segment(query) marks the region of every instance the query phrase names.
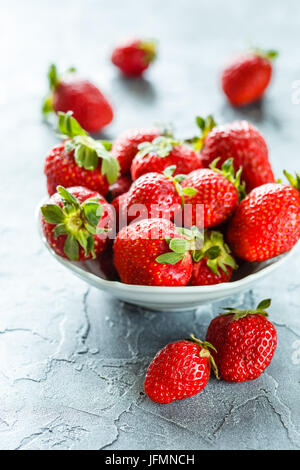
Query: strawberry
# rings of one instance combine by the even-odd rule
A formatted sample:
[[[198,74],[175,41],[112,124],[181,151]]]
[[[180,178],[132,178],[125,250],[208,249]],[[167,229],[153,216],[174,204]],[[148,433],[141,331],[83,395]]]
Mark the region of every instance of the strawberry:
[[[194,262],[193,267],[192,276],[189,285],[212,285],[230,281],[234,269],[238,267],[234,259],[230,254],[230,250],[226,243],[224,242],[222,233],[217,231],[205,231],[204,236],[204,242],[203,247],[199,250],[194,252],[192,256]]]
[[[230,382],[242,382],[258,378],[271,362],[277,343],[277,335],[276,330],[272,323],[265,317],[269,316],[265,310],[270,306],[271,300],[267,299],[259,303],[256,309],[252,310],[240,310],[232,308],[226,308],[227,312],[213,319],[208,328],[206,336],[206,341],[213,342],[216,349],[211,352],[216,362],[221,378]]]
[[[181,182],[182,188],[191,187],[197,191],[192,195],[183,194],[184,202],[185,227],[195,225],[201,228],[213,227],[223,223],[232,215],[239,203],[239,196],[243,197],[245,194],[244,184],[240,182],[241,172],[241,168],[235,176],[232,159],[225,160],[220,171],[216,167],[218,160],[217,158],[212,164],[210,169],[202,169],[196,170],[191,173]]]
[[[176,232],[182,236],[179,238],[166,238],[170,251],[159,256],[156,260],[162,264],[173,264],[183,260],[187,253],[191,254],[193,262],[193,266],[192,275],[189,284],[194,286],[201,285],[211,285],[229,281],[232,275],[233,270],[238,267],[234,259],[230,254],[230,249],[224,242],[222,232],[210,231],[201,232],[194,226],[190,229],[177,227]]]
[[[162,173],[167,167],[175,165],[176,169],[174,175],[181,174],[187,174],[194,170],[202,167],[201,159],[199,155],[195,153],[193,149],[189,146],[182,144],[174,139],[173,137],[159,136],[151,142],[143,142],[138,146],[139,150],[132,163],[131,171],[132,179],[135,180],[145,173],[154,172]]]
[[[109,187],[109,193],[112,200],[113,200],[118,197],[125,193],[130,189],[132,182],[131,177],[127,175],[121,175],[123,176],[119,176],[117,180]]]
[[[182,189],[179,183],[179,176],[173,177],[172,175],[176,167],[169,167],[162,173],[147,173],[136,180],[132,185],[127,195],[127,199],[128,221],[130,222],[138,217],[143,218],[166,218],[172,221],[176,213],[180,214],[184,193],[189,194],[194,194],[194,188],[188,188]]]
[[[80,126],[78,122],[72,117],[71,112],[65,113],[58,113],[58,126],[63,139],[68,139],[55,146],[46,159],[44,171],[47,178],[47,184],[49,195],[52,195],[56,190],[57,185],[68,187],[80,185],[105,195],[108,191],[109,185],[115,182],[118,176],[119,170],[119,166],[118,162],[108,151],[110,144],[104,141],[95,140],[88,135]]]
[[[232,106],[244,106],[260,99],[263,95],[270,82],[272,74],[272,60],[278,56],[278,54],[275,50],[264,51],[257,49],[252,52],[246,53],[238,56],[231,60],[225,68],[222,74],[222,88]]]
[[[221,126],[216,126],[209,116],[206,120],[198,117],[197,123],[202,132],[201,136],[193,139],[194,144],[198,150],[201,150],[201,155],[203,166],[208,167],[216,158],[220,158],[218,165],[219,167],[223,162],[229,158],[233,158],[234,167],[237,172],[239,168],[242,168],[242,179],[246,184],[246,188],[247,192],[256,187],[266,183],[275,182],[273,172],[268,157],[268,149],[265,140],[256,128],[246,121],[237,121]],[[210,123],[206,123],[209,117]]]
[[[42,217],[42,226],[44,234],[50,247],[59,255],[74,261],[82,261],[96,256],[104,250],[108,242],[108,232],[112,225],[112,216],[111,207],[99,193],[80,186],[70,188],[67,190],[61,186],[57,186],[57,192],[41,207]]]
[[[123,228],[118,234],[114,243],[114,263],[117,270],[122,281],[127,284],[159,286],[186,286],[190,279],[192,270],[192,260],[190,254],[186,253],[177,263],[169,264],[160,264],[159,257],[165,253],[169,252],[169,246],[164,238],[180,238],[173,223],[164,219],[145,219]]]
[[[56,66],[52,64],[49,69],[48,76],[50,88],[50,93],[43,102],[43,111],[44,115],[54,111],[55,113],[73,111],[74,117],[86,131],[94,133],[99,132],[102,128],[111,122],[113,118],[113,111],[108,101],[96,86],[87,80],[81,80],[73,77],[74,68],[68,69],[68,76],[64,78],[58,76]]]
[[[115,141],[112,147],[112,152],[113,156],[117,159],[120,165],[120,170],[122,175],[130,173],[131,165],[134,158],[138,151],[138,147],[141,143],[146,141],[151,142],[162,133],[159,129],[155,128],[143,129],[145,128],[139,128],[137,129],[131,129],[126,131],[119,136]]]
[[[156,45],[155,41],[149,41],[134,39],[125,42],[114,49],[111,59],[113,64],[119,68],[124,75],[129,77],[132,76],[141,76],[145,70],[146,70],[156,57]]]
[[[147,370],[144,386],[145,392],[152,401],[162,404],[166,404],[198,394],[207,384],[210,376],[211,364],[218,378],[217,369],[212,355],[209,349],[214,350],[214,347],[209,342],[203,342],[191,335],[191,339],[187,340],[182,340],[171,343],[166,346],[157,353]]]
[[[291,186],[278,183],[272,183],[266,184],[252,190],[248,196],[241,202],[228,226],[227,239],[229,244],[236,256],[248,261],[263,261],[276,256],[289,250],[293,247],[300,237],[300,176],[298,175],[294,178],[286,172],[285,173],[291,184]]]

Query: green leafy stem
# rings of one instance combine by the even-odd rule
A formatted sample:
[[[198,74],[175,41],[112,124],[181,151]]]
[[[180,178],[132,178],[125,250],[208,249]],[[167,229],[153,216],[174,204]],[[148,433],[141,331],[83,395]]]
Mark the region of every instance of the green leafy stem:
[[[72,112],[70,111],[66,113],[58,112],[58,127],[61,134],[59,135],[64,139],[68,139],[66,142],[66,151],[74,151],[74,158],[77,165],[87,170],[94,170],[98,167],[99,159],[102,160],[101,169],[101,173],[106,176],[109,183],[110,184],[114,183],[118,177],[120,168],[118,161],[109,151],[112,146],[111,142],[103,140],[96,140],[89,136],[87,132],[82,128],[76,119],[72,116]]]

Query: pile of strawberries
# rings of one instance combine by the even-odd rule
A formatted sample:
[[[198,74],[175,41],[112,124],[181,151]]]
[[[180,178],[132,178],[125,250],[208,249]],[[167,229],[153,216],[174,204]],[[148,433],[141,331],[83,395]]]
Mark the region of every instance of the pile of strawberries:
[[[257,129],[245,120],[218,126],[210,115],[205,119],[198,117],[199,135],[185,140],[176,139],[167,129],[151,128],[126,131],[113,142],[95,140],[80,126],[70,112],[58,112],[58,125],[63,141],[54,147],[46,158],[45,171],[50,201],[42,207],[42,226],[48,241],[55,252],[74,261],[87,259],[101,254],[112,263],[123,283],[159,286],[176,286],[216,284],[229,281],[240,260],[251,262],[267,260],[291,249],[300,237],[300,177],[286,174],[289,184],[275,182],[265,141]]]
[[[153,127],[126,130],[112,142],[94,138],[87,132],[98,132],[113,119],[113,108],[97,87],[88,81],[76,78],[73,67],[63,76],[58,75],[56,67],[52,65],[48,73],[50,92],[43,104],[43,114],[54,112],[58,115],[58,127],[62,141],[51,150],[46,158],[44,169],[50,198],[41,208],[41,224],[48,243],[57,254],[74,262],[95,258],[107,275],[127,284],[154,286],[190,286],[213,285],[229,281],[241,262],[262,262],[290,250],[300,238],[300,175],[294,177],[285,171],[287,183],[275,180],[269,159],[267,144],[258,130],[247,121],[237,121],[218,126],[211,115],[206,118],[197,117],[198,135],[181,140],[166,128]],[[145,392],[154,402],[167,403],[194,395],[207,385],[212,367],[216,376],[230,382],[240,382],[256,379],[271,362],[277,343],[276,329],[267,318],[270,299],[260,302],[256,309],[242,310],[230,308],[212,321],[208,328],[205,342],[194,337],[169,344],[158,352],[148,369],[145,381]],[[270,81],[272,73],[271,60],[276,57],[277,52],[256,50],[233,59],[222,73],[222,88],[232,106],[244,106],[262,97]],[[115,48],[111,60],[126,77],[141,76],[156,56],[155,42],[133,40]]]

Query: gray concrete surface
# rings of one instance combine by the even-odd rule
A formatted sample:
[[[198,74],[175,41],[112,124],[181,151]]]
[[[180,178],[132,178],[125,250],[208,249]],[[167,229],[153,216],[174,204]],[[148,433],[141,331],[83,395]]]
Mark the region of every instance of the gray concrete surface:
[[[236,385],[212,380],[198,396],[165,407],[152,403],[142,394],[145,369],[158,348],[191,332],[203,337],[210,321],[224,304],[207,305],[191,313],[163,314],[148,312],[118,302],[81,282],[55,262],[42,246],[34,224],[34,207],[45,194],[43,164],[48,148],[56,142],[56,136],[41,122],[40,101],[46,90],[45,75],[49,62],[56,61],[61,67],[75,65],[104,89],[115,106],[116,118],[104,135],[112,138],[127,127],[151,124],[156,121],[173,121],[181,134],[191,134],[195,114],[214,113],[219,123],[238,118],[248,118],[261,129],[269,144],[272,161],[278,176],[283,168],[298,169],[300,141],[299,126],[300,106],[297,102],[296,80],[300,80],[300,60],[298,52],[300,3],[292,0],[204,1],[195,0],[109,1],[11,1],[1,1],[0,30],[1,72],[0,102],[1,122],[1,181],[0,186],[1,210],[0,278],[1,288],[0,345],[0,449],[295,449],[300,447],[300,318],[299,313],[300,275],[299,250],[289,264],[255,286],[253,290],[225,303],[238,306],[254,306],[261,298],[272,297],[271,317],[277,326],[279,342],[275,357],[267,371],[257,381]],[[263,104],[235,112],[226,103],[218,88],[218,73],[224,59],[249,44],[278,48],[280,52],[273,83]],[[108,60],[110,50],[117,39],[133,34],[155,37],[160,41],[159,59],[143,80],[122,80]]]

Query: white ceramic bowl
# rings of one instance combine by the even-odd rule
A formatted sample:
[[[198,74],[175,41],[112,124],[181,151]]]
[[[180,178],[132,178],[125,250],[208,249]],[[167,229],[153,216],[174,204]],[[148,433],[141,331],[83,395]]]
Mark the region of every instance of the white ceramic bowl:
[[[90,260],[82,262],[73,262],[58,255],[50,248],[42,231],[40,220],[40,207],[46,201],[42,201],[36,210],[36,219],[40,236],[47,249],[57,261],[87,283],[103,291],[107,292],[120,300],[152,310],[159,311],[177,311],[193,309],[200,305],[232,296],[250,288],[256,282],[260,279],[270,274],[274,271],[285,261],[289,258],[296,248],[295,247],[289,252],[261,263],[244,263],[238,270],[235,276],[231,282],[208,286],[165,287],[129,285],[116,281],[107,280],[101,269],[97,260]]]

